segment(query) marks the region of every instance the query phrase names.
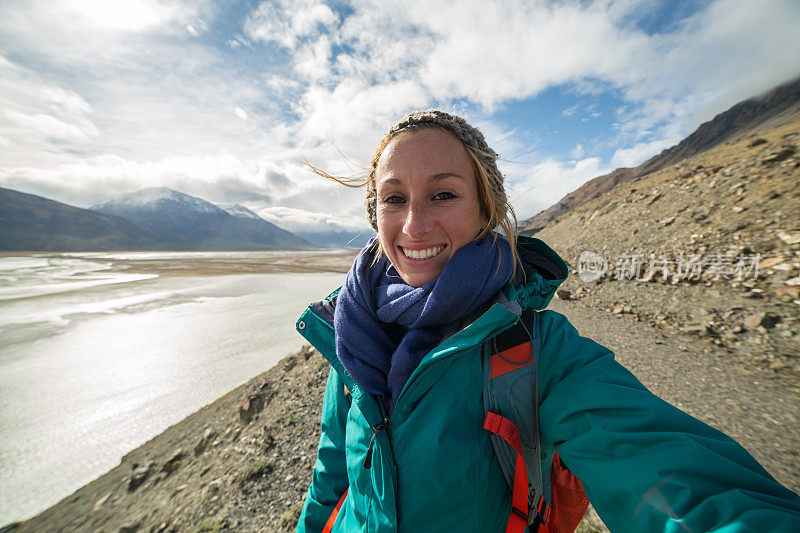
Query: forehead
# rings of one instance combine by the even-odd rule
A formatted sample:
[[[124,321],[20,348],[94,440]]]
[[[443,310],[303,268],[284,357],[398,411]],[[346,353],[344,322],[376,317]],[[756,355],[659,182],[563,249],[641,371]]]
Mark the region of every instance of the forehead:
[[[471,162],[463,143],[453,135],[440,129],[425,129],[416,131],[400,133],[387,144],[380,156],[376,169],[376,179],[379,183],[383,180],[391,178],[400,179],[406,178],[427,177],[445,173],[454,173],[468,179],[475,174]]]

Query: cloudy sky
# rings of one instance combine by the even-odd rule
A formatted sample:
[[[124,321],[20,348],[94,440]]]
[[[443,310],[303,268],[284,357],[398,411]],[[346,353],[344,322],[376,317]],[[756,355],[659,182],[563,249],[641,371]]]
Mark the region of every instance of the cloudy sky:
[[[0,8],[0,185],[87,208],[112,196],[152,186],[167,186],[217,203],[236,202],[289,229],[365,227],[361,192],[325,182],[304,168],[304,159],[333,173],[353,175],[363,169],[384,132],[398,118],[412,109],[437,107],[463,114],[482,129],[503,160],[501,164],[519,219],[528,218],[592,178],[621,166],[633,166],[672,145],[728,106],[800,75],[800,2],[789,0],[656,1],[652,0],[543,1],[406,1],[402,2],[289,0],[256,1],[90,0],[2,0]]]

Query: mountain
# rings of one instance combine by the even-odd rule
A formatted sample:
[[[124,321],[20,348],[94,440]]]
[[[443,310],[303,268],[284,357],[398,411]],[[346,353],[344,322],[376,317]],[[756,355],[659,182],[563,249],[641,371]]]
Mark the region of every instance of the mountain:
[[[666,333],[683,332],[739,355],[749,364],[793,375],[795,385],[800,374],[800,164],[800,110],[737,140],[732,140],[620,185],[549,222],[536,236],[550,245],[568,263],[571,274],[559,290],[559,297],[608,311],[624,319],[638,320]]]
[[[251,210],[239,204],[218,204],[218,206],[233,216],[242,219],[247,219],[264,220],[260,216]]]
[[[267,221],[254,212],[247,208],[238,204],[227,204],[219,206],[236,219],[238,223],[236,227],[237,230],[244,230],[243,237],[250,237],[256,242],[261,242],[261,240],[268,240],[272,243],[282,243],[279,247],[290,248],[314,248],[318,247],[301,236],[283,229]]]
[[[79,208],[41,197],[0,187],[0,250],[49,251],[89,251],[119,249],[151,249],[159,247],[159,243],[140,228],[131,222],[122,218]]]
[[[127,219],[158,239],[171,249],[192,250],[252,250],[275,249],[303,249],[314,248],[307,241],[264,220],[242,206],[235,206],[232,213],[207,201],[164,187],[156,187],[137,191],[92,207],[93,211]]]
[[[591,200],[599,197],[621,184],[660,170],[736,138],[765,129],[787,120],[800,111],[800,77],[792,81],[780,86],[763,95],[743,101],[705,123],[683,141],[634,168],[619,168],[608,174],[594,178],[564,197],[551,207],[520,223],[521,233],[532,235],[543,229],[547,224]]]
[[[298,231],[296,234],[316,245],[329,248],[363,248],[371,238],[376,234],[371,230],[351,231],[338,230],[310,232],[308,231]]]

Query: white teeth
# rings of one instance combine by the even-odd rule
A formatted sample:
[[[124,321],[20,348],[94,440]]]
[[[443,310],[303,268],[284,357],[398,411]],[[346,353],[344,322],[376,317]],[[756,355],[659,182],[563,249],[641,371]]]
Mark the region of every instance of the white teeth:
[[[444,248],[444,246],[437,246],[428,249],[418,250],[409,250],[402,248],[404,254],[407,258],[414,259],[427,259],[432,257],[436,255],[441,252]]]

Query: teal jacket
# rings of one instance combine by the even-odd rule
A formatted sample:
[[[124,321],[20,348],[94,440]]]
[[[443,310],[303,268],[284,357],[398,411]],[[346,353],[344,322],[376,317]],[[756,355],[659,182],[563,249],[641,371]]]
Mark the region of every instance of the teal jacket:
[[[539,239],[521,237],[518,246],[526,272],[510,282],[497,298],[424,357],[401,392],[387,428],[376,432],[385,416],[380,403],[355,383],[335,356],[333,314],[336,293],[308,308],[298,322],[298,330],[332,365],[323,402],[322,431],[313,477],[297,528],[299,532],[320,532],[343,493],[349,489],[333,528],[333,532],[504,532],[510,512],[510,492],[493,451],[488,432],[482,428],[485,415],[482,399],[483,377],[481,363],[483,342],[516,323],[522,308],[544,309],[567,274],[566,263]],[[629,372],[615,361],[612,351],[579,334],[563,315],[547,310],[541,312],[540,393],[540,432],[543,444],[543,466],[550,463],[555,449],[568,467],[579,476],[593,505],[611,532],[800,531],[800,497],[777,483],[737,442],[653,395]],[[363,466],[372,440],[370,468]]]

